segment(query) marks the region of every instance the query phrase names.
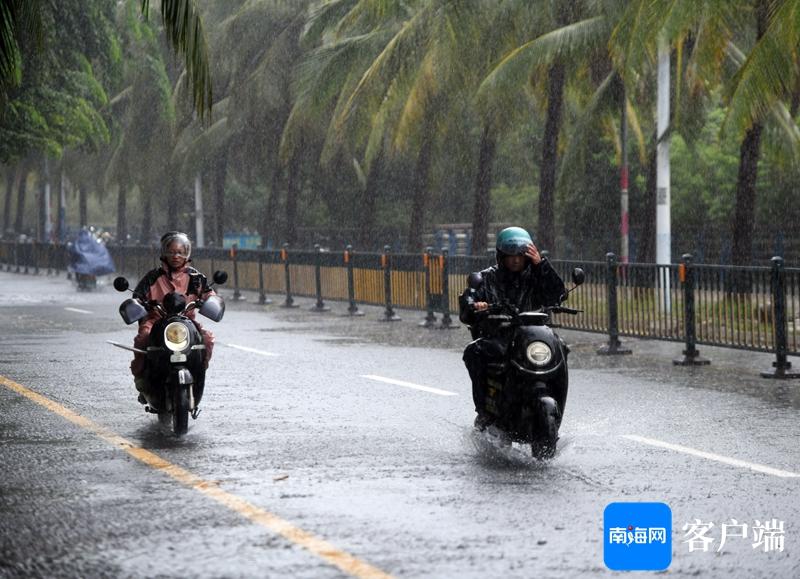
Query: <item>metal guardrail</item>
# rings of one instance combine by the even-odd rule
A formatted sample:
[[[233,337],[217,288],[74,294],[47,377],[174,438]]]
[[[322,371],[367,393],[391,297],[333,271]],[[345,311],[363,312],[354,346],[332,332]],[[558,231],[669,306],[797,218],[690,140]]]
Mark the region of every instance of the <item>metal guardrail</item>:
[[[689,254],[683,256],[681,264],[619,264],[613,254],[608,254],[606,262],[555,260],[551,262],[568,285],[573,267],[583,267],[587,281],[570,295],[569,306],[585,311],[579,316],[562,316],[556,321],[565,328],[608,334],[609,341],[600,354],[628,354],[619,339],[625,336],[681,342],[686,346],[677,364],[706,364],[696,345],[708,345],[775,353],[774,371],[762,374],[766,377],[796,377],[786,356],[800,354],[800,268],[785,268],[782,258],[773,258],[771,267],[740,267],[694,264]],[[424,327],[453,327],[451,314],[458,311],[458,297],[466,285],[466,274],[491,266],[494,256],[449,256],[446,250],[436,255],[429,247],[422,255],[381,253],[360,253],[349,247],[341,252],[315,251],[294,251],[286,245],[280,250],[195,249],[192,264],[206,273],[225,268],[232,276],[235,300],[242,290],[258,291],[260,303],[267,303],[266,294],[285,294],[284,307],[295,307],[294,296],[317,298],[313,311],[327,311],[324,300],[348,302],[350,315],[361,315],[357,304],[384,305],[384,321],[398,321],[395,307],[426,312]],[[44,269],[51,273],[67,269],[68,253],[65,246],[48,244],[0,242],[0,262],[7,271],[27,273]],[[159,264],[157,248],[108,246],[119,270],[136,279]]]

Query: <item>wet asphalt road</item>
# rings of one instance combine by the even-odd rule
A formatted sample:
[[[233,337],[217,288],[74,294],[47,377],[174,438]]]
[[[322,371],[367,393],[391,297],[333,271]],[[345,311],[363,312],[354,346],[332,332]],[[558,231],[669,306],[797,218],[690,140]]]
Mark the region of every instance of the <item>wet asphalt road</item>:
[[[573,347],[570,393],[556,459],[542,464],[529,459],[522,448],[503,452],[472,433],[471,389],[459,353],[468,338],[466,330],[419,330],[420,312],[400,312],[404,322],[380,325],[377,307],[359,320],[342,317],[346,305],[334,304],[332,314],[311,314],[312,300],[299,300],[299,311],[229,302],[225,320],[213,326],[218,344],[207,381],[203,412],[180,440],[139,407],[127,368],[131,355],[104,342],[132,342],[134,329],[123,324],[116,311],[122,296],[107,287],[90,294],[79,293],[63,278],[0,273],[0,375],[36,392],[191,473],[199,479],[332,544],[338,550],[393,576],[404,577],[577,577],[614,575],[603,564],[603,509],[613,501],[664,501],[673,511],[673,559],[668,576],[800,577],[800,386],[761,380],[757,373],[769,367],[769,356],[718,350],[714,367],[702,369],[672,368],[669,352],[680,353],[677,345],[637,341],[634,356],[609,360],[593,354],[603,336],[564,332]],[[338,577],[346,574],[331,563],[154,468],[7,387],[0,384],[0,577]],[[785,521],[784,552],[754,550],[751,539],[730,539],[719,554],[719,526],[732,518],[749,523],[771,519]],[[682,526],[696,519],[714,523],[717,540],[709,552],[690,552]],[[736,465],[649,444],[642,439],[665,442],[743,461]],[[448,396],[363,377],[375,376],[449,391]],[[783,471],[784,476],[750,470],[752,462]]]

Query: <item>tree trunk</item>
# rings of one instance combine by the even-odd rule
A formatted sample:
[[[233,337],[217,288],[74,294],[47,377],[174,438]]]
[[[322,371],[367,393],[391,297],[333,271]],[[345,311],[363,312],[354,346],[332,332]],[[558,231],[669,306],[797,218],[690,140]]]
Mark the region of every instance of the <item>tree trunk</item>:
[[[0,236],[6,235],[9,231],[11,224],[12,198],[17,176],[19,171],[8,166],[6,174],[6,193],[4,207],[2,231],[0,231]]]
[[[59,192],[57,227],[56,237],[59,243],[64,242],[66,237],[66,178],[64,173],[63,160],[60,167]]]
[[[175,174],[177,172],[171,172],[169,179],[169,185],[167,201],[167,229],[171,231],[176,230],[181,230],[181,227],[179,223],[179,195],[178,180]]]
[[[483,127],[479,151],[478,170],[475,185],[475,199],[472,229],[472,238],[470,251],[472,255],[485,255],[487,248],[487,240],[491,209],[491,196],[492,172],[496,149],[496,142],[488,124]]]
[[[42,154],[42,159],[39,188],[39,203],[38,240],[43,243],[52,243],[51,198],[50,163],[46,154]]]
[[[378,248],[378,244],[375,242],[376,228],[376,202],[382,177],[384,158],[384,151],[382,147],[372,163],[369,169],[364,189],[362,193],[361,206],[361,227],[357,241],[359,245],[358,250],[367,251]]]
[[[215,241],[219,248],[223,246],[225,222],[225,185],[227,170],[227,155],[223,155],[215,168],[213,175],[214,200],[215,218],[214,228]]]
[[[46,242],[47,217],[46,202],[47,204],[46,193],[46,187],[48,186],[47,177],[45,174],[38,184],[37,204],[38,206],[37,237],[38,241],[42,242]]]
[[[123,245],[127,243],[127,197],[129,192],[127,179],[121,179],[118,188],[117,221],[116,232],[117,242]]]
[[[654,142],[652,150],[648,154],[644,195],[643,215],[640,219],[642,224],[637,253],[636,260],[642,263],[655,263],[655,234],[656,212],[657,188],[657,162],[656,147]]]
[[[14,232],[18,235],[23,233],[24,225],[24,216],[25,202],[27,190],[27,182],[29,171],[28,165],[24,162],[21,168],[20,179],[18,187],[18,191],[15,223],[14,228]]]
[[[270,193],[267,201],[267,205],[262,220],[262,246],[268,247],[271,240],[274,246],[282,245],[281,234],[275,225],[275,216],[277,215],[280,197],[280,191],[282,187],[282,170],[280,164],[276,161],[272,172]]]
[[[422,235],[424,227],[424,219],[425,205],[428,195],[428,183],[431,164],[431,155],[434,143],[433,136],[433,128],[434,112],[431,107],[426,113],[421,135],[422,141],[418,155],[414,174],[411,218],[409,227],[407,251],[414,253],[420,252],[422,248]]]
[[[149,194],[144,202],[142,222],[141,243],[144,245],[149,245],[152,240],[152,202]]]
[[[79,219],[81,228],[88,226],[88,221],[87,198],[88,196],[85,185],[81,185],[78,187],[79,195]]]
[[[294,245],[297,241],[297,208],[298,198],[301,189],[300,182],[300,161],[299,157],[300,153],[294,153],[290,161],[288,169],[286,211],[286,238],[288,243]],[[302,143],[299,149],[302,150]]]
[[[735,208],[732,235],[732,265],[751,265],[753,255],[752,249],[753,233],[755,218],[756,186],[760,148],[760,139],[763,127],[761,123],[754,123],[752,127],[748,129],[740,148],[740,162],[738,171]],[[760,40],[765,33],[768,21],[768,0],[759,0],[756,5],[757,34],[756,41]]]
[[[756,192],[756,185],[762,128],[762,124],[756,123],[747,131],[740,149],[740,162],[738,171],[732,245],[732,265],[752,265],[752,245]]]
[[[541,164],[538,221],[538,236],[537,245],[540,250],[545,249],[551,252],[555,252],[555,195],[558,141],[562,115],[563,96],[565,80],[565,71],[563,63],[555,63],[548,70],[548,96],[547,111]]]

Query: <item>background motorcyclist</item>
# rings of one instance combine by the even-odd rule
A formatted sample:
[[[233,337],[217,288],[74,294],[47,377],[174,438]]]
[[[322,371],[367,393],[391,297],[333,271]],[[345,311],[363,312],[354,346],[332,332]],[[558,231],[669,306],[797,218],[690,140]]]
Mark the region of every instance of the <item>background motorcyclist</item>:
[[[173,230],[161,237],[161,267],[150,271],[140,280],[134,291],[134,296],[143,301],[155,301],[161,303],[168,294],[176,292],[186,297],[187,301],[193,301],[202,295],[203,299],[215,294],[213,290],[209,290],[207,278],[201,273],[187,264],[191,261],[191,243],[187,235]],[[144,394],[148,392],[149,385],[145,375],[145,354],[135,353],[131,366],[136,388],[140,394],[139,399],[140,403],[147,403]],[[146,349],[153,324],[160,318],[161,314],[153,309],[148,316],[140,321],[137,335],[134,340],[134,348]],[[205,329],[195,319],[195,310],[190,310],[187,314],[202,334],[205,345],[205,367],[207,368],[212,354],[214,339],[213,333]]]
[[[497,264],[481,271],[482,282],[479,287],[466,289],[460,297],[460,321],[473,327],[473,340],[465,349],[463,358],[472,382],[473,398],[477,414],[475,426],[482,429],[491,424],[493,417],[485,411],[486,369],[488,363],[502,361],[510,344],[511,334],[483,335],[476,324],[481,313],[491,305],[505,302],[516,307],[520,312],[536,310],[544,305],[557,305],[566,291],[564,283],[546,258],[542,257],[527,231],[519,227],[510,227],[499,232],[496,241],[496,256]]]

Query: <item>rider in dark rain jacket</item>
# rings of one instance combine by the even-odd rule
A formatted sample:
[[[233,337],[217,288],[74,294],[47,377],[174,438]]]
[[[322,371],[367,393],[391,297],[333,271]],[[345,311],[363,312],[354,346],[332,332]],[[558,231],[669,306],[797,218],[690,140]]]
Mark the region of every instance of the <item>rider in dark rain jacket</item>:
[[[484,406],[487,363],[501,361],[509,345],[510,335],[483,336],[475,329],[478,313],[487,309],[489,305],[506,302],[517,307],[519,311],[532,311],[546,305],[558,304],[566,290],[563,282],[546,258],[541,257],[528,232],[518,227],[509,227],[498,233],[496,247],[497,265],[481,270],[482,284],[473,292],[468,288],[460,297],[460,321],[473,327],[473,340],[465,349],[463,359],[470,375],[473,389],[473,399],[477,414],[475,426],[483,430],[491,421],[491,415],[487,414]]]

